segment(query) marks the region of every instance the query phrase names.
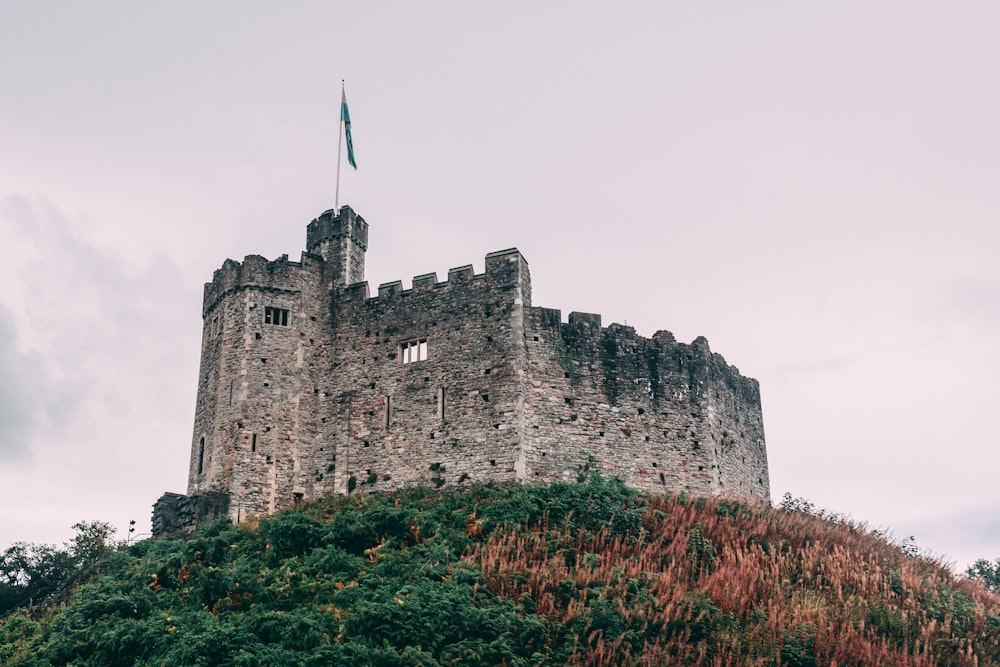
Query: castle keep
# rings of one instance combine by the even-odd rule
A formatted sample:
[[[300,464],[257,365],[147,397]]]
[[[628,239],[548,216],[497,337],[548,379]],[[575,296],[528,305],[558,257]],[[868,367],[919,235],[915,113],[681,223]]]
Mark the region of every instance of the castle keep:
[[[373,296],[363,276],[369,225],[348,206],[324,213],[308,225],[306,249],[299,262],[250,255],[241,263],[228,259],[204,288],[204,326],[187,495],[166,493],[154,507],[153,534],[165,534],[192,525],[205,516],[227,512],[235,522],[330,494],[390,490],[421,484],[452,487],[489,482],[550,482],[574,479],[592,456],[599,470],[641,490],[768,499],[769,485],[758,382],[742,376],[700,337],[687,345],[665,330],[645,339],[623,324],[602,325],[600,315],[572,312],[564,323],[559,310],[533,306],[528,263],[516,248],[487,254],[484,274],[475,274],[472,265],[451,269],[443,282],[433,273],[415,277],[409,290],[398,281],[380,285]]]

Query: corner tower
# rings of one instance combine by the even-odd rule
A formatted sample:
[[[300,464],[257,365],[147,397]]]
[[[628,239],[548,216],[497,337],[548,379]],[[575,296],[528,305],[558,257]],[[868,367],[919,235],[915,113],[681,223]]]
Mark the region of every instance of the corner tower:
[[[313,449],[324,445],[316,440],[320,415],[318,387],[328,368],[327,350],[332,338],[329,308],[331,289],[362,279],[368,225],[346,206],[336,215],[329,210],[307,226],[308,252],[302,253],[300,262],[290,261],[286,254],[273,261],[252,254],[240,262],[228,259],[205,286],[203,309],[204,324],[199,381],[188,481],[188,496],[201,496],[217,492],[229,497],[229,516],[236,522],[248,515],[272,512],[302,499],[331,492],[304,464]]]
[[[349,206],[342,206],[339,211],[328,210],[312,221],[307,228],[307,252],[322,256],[326,263],[326,275],[332,278],[333,285],[342,287],[364,281],[364,264],[368,241],[368,226],[364,219],[356,214]]]

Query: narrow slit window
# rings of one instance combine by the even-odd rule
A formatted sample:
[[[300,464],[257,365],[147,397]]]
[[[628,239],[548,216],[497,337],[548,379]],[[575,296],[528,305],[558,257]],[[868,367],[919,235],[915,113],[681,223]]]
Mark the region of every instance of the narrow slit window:
[[[264,323],[279,326],[288,326],[288,310],[274,307],[265,307],[264,312]]]
[[[391,426],[393,415],[392,396],[385,396],[385,428],[389,428]]]
[[[407,364],[419,361],[423,361],[427,359],[428,353],[428,348],[426,339],[405,342],[400,344],[400,355],[403,364]]]
[[[256,452],[257,439],[257,435],[258,434],[254,433],[251,436],[251,452]]]
[[[445,418],[445,389],[442,387],[438,389],[438,418],[443,422]]]
[[[205,438],[201,436],[200,440],[197,471],[199,475],[203,473],[204,456],[205,444]]]

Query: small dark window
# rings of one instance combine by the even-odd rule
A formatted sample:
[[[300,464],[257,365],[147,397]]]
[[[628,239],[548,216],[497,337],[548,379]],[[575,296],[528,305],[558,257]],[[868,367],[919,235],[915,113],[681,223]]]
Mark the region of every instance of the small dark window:
[[[201,437],[199,445],[199,450],[197,472],[199,475],[203,473],[204,453],[205,447],[205,438]]]
[[[254,433],[251,436],[251,452],[256,452],[257,439],[257,435],[258,434]]]
[[[264,312],[264,323],[280,326],[288,326],[288,310],[274,307],[265,307]]]
[[[293,493],[293,505],[299,505],[303,502],[304,494],[300,492],[295,492],[297,493]]]

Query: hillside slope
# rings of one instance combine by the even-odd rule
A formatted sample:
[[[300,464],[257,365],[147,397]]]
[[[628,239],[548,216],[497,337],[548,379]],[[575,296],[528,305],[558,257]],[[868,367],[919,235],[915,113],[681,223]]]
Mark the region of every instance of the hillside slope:
[[[310,665],[333,664],[422,665],[477,664],[536,665],[716,664],[721,665],[983,665],[1000,663],[1000,602],[973,582],[957,580],[934,561],[912,557],[860,527],[847,522],[728,501],[642,495],[594,475],[581,484],[474,489],[464,494],[416,490],[396,496],[364,495],[335,498],[238,528],[219,523],[189,541],[158,540],[141,543],[117,555],[105,572],[79,588],[68,604],[36,621],[21,613],[6,618],[0,627],[0,666],[79,665]]]

